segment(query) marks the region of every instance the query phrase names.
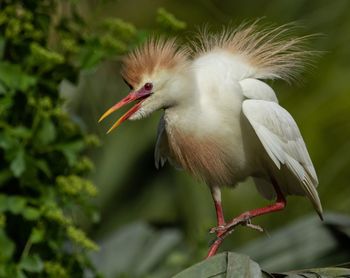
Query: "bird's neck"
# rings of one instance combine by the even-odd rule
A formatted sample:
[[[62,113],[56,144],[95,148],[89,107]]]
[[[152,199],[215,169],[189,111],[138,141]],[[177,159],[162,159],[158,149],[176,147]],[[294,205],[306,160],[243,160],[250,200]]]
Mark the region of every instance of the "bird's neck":
[[[234,119],[238,119],[241,112],[241,106],[243,99],[242,91],[237,81],[228,80],[225,75],[216,75],[211,80],[208,71],[204,72],[196,70],[186,74],[178,84],[180,85],[174,87],[177,98],[175,105],[168,107],[165,111],[165,117],[169,127],[173,126],[186,132],[200,136],[213,134],[224,131],[221,127],[223,123],[228,121],[231,126]]]
[[[171,80],[171,83],[169,84],[167,89],[170,100],[171,105],[165,108],[165,113],[171,117],[175,119],[182,118],[189,116],[194,113],[198,111],[200,107],[200,100],[198,97],[198,90],[193,70],[188,67],[176,72]]]

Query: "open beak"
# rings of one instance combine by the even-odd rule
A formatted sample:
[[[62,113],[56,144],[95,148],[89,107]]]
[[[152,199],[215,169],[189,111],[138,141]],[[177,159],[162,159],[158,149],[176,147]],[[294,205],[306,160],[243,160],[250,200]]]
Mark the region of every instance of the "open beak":
[[[121,100],[105,112],[100,118],[98,122],[100,122],[103,120],[108,116],[114,112],[127,104],[137,100],[139,100],[138,102],[116,121],[113,125],[107,132],[107,134],[111,132],[112,130],[116,128],[123,122],[132,116],[135,112],[139,110],[141,106],[141,104],[145,99],[151,95],[151,92],[146,90],[143,87],[139,90],[134,92],[130,92],[126,97]]]

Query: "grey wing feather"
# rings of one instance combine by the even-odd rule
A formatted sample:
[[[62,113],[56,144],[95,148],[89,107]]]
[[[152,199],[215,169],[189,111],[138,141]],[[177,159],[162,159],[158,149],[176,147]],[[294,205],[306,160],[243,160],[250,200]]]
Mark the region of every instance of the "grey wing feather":
[[[165,123],[164,116],[162,116],[158,125],[157,136],[154,155],[155,161],[155,165],[158,170],[161,167],[163,167],[167,160],[166,150],[167,148],[167,137],[165,129]]]
[[[257,189],[259,193],[267,199],[270,200],[274,199],[276,196],[276,194],[272,184],[266,180],[261,178],[258,178],[254,177],[253,179]]]
[[[164,165],[167,161],[178,170],[182,170],[181,166],[175,161],[171,155],[170,148],[169,150],[169,145],[168,136],[166,130],[166,123],[164,117],[165,116],[162,116],[159,123],[158,127],[156,144],[155,149],[154,155],[155,161],[155,165],[157,169],[164,166]]]
[[[280,169],[281,165],[285,165],[298,179],[305,193],[312,202],[318,213],[322,215],[322,207],[316,189],[318,182],[317,176],[313,165],[298,127],[291,115],[281,106],[274,102],[262,100],[245,100],[243,103],[243,112],[246,117],[252,126],[267,153],[276,166]]]

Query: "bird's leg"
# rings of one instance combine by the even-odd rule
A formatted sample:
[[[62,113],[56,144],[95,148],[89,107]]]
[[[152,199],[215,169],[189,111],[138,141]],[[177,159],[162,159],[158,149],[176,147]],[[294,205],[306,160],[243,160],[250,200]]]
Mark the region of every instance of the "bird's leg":
[[[220,225],[216,228],[212,228],[211,232],[215,232],[217,234],[217,238],[211,246],[208,253],[207,258],[215,255],[218,249],[226,236],[233,232],[233,228],[239,224],[246,225],[246,226],[257,230],[262,231],[261,227],[251,223],[251,219],[257,216],[281,210],[285,208],[286,204],[286,200],[284,196],[280,190],[276,182],[272,180],[273,185],[275,189],[277,195],[277,199],[275,204],[271,205],[261,208],[256,209],[243,213],[226,224],[227,225],[221,226]]]
[[[261,227],[251,224],[251,219],[257,216],[263,215],[272,212],[279,211],[285,208],[286,204],[286,200],[284,196],[280,190],[276,182],[273,179],[273,185],[275,189],[277,196],[276,202],[274,204],[261,208],[256,209],[243,213],[229,222],[225,225],[221,226],[211,229],[210,233],[217,233],[221,230],[221,236],[226,236],[225,234],[236,226],[240,224],[245,225],[251,228],[256,229],[261,231],[262,229]]]
[[[221,196],[220,190],[218,187],[217,189],[220,195],[215,195],[216,191],[212,191],[212,193],[216,209],[218,220],[218,227],[213,228],[209,231],[212,233],[216,232],[217,238],[211,246],[208,253],[207,258],[215,255],[218,249],[226,236],[233,232],[235,226],[241,224],[259,231],[263,231],[263,229],[259,226],[251,223],[251,219],[258,216],[272,212],[279,211],[285,208],[286,204],[286,200],[274,179],[272,179],[272,183],[276,192],[277,198],[275,203],[271,205],[261,208],[256,209],[243,213],[226,224],[220,224],[225,222],[223,216],[221,204]],[[216,198],[219,196],[220,198]]]
[[[221,201],[221,191],[219,187],[217,186],[213,186],[209,189],[211,189],[211,193],[213,198],[216,212],[217,220],[217,227],[224,227],[226,224],[224,218],[222,206]],[[216,232],[217,238],[211,246],[207,256],[206,258],[210,257],[214,255],[215,255],[223,240],[224,239],[220,236],[225,232],[219,230]]]
[[[224,226],[226,224],[224,218],[222,206],[221,201],[221,191],[219,187],[217,186],[213,186],[209,189],[211,189],[211,192],[213,199],[215,207],[217,219],[217,226],[220,227]]]

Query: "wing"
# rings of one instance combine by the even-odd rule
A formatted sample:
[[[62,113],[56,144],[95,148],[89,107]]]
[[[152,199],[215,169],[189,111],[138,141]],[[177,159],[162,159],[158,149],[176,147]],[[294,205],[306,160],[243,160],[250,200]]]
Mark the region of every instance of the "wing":
[[[166,124],[166,123],[163,115],[160,120],[159,125],[158,123],[157,138],[155,148],[154,156],[155,160],[155,165],[157,169],[164,166],[164,165],[167,161],[178,170],[182,170],[181,166],[176,162],[170,154],[171,154],[170,149],[169,151],[168,136],[165,128]]]
[[[271,87],[264,82],[256,79],[251,78],[248,78],[244,79],[239,82],[244,96],[249,99],[257,99],[271,101],[278,103],[278,100],[275,93]]]
[[[283,108],[274,102],[262,100],[245,100],[243,103],[243,112],[246,117],[252,126],[268,155],[277,167],[281,170],[281,165],[285,165],[290,172],[292,172],[299,181],[302,188],[306,195],[312,202],[317,212],[322,215],[322,207],[316,189],[318,182],[317,176],[304,142],[297,125],[291,115]]]
[[[162,116],[158,125],[157,136],[154,155],[155,161],[155,165],[158,170],[161,167],[163,167],[167,160],[168,141],[165,129],[165,123],[164,116]]]

